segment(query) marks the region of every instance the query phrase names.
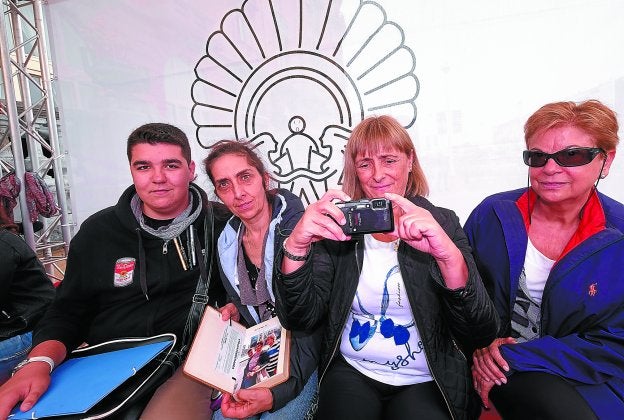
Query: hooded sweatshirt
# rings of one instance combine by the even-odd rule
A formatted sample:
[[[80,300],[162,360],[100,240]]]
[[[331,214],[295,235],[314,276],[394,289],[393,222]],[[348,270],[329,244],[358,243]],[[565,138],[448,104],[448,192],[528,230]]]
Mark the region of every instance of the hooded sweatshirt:
[[[131,209],[131,199],[136,193],[134,186],[130,186],[122,195],[116,205],[97,212],[85,221],[71,243],[64,280],[58,289],[56,298],[43,319],[35,330],[33,346],[50,339],[61,341],[69,351],[84,342],[91,345],[122,337],[143,337],[172,332],[181,340],[190,307],[200,273],[199,264],[185,270],[173,242],[164,240],[149,233],[141,228]],[[215,239],[227,220],[228,213],[222,205],[208,201],[203,192],[195,185],[190,190],[194,197],[195,206],[202,202],[213,207]],[[209,305],[223,305],[225,293],[216,268],[212,272],[209,290]],[[193,224],[203,253],[205,252],[204,233],[205,210],[203,208]],[[206,264],[215,264],[216,252],[211,252]],[[188,229],[180,237],[182,244],[187,244]],[[208,248],[215,249],[214,243]]]

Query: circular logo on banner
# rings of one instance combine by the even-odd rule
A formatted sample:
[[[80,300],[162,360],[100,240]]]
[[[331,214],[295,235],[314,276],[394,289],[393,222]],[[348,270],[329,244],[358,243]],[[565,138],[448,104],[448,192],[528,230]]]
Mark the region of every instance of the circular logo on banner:
[[[370,1],[315,2],[248,0],[238,9],[231,10],[223,16],[220,28],[208,37],[205,54],[199,60],[195,68],[196,77],[191,90],[193,105],[192,118],[196,126],[196,138],[201,146],[209,149],[214,142],[223,139],[246,140],[266,162],[268,171],[281,188],[289,189],[308,203],[316,201],[329,188],[339,188],[342,183],[343,153],[346,142],[353,127],[369,115],[391,114],[407,129],[417,119],[415,102],[419,89],[419,82],[414,73],[415,57],[411,49],[405,46],[403,30],[388,19],[382,6]]]

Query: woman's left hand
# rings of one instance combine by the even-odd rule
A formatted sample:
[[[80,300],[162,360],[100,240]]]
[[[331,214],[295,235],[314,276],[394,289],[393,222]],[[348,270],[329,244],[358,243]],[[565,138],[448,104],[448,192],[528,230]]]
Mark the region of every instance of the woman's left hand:
[[[516,340],[512,337],[505,337],[503,338],[497,338],[487,347],[475,350],[473,354],[473,377],[480,377],[488,381],[494,382],[498,385],[506,383],[506,379],[505,372],[509,371],[509,365],[500,352],[500,346],[508,344],[516,344]]]
[[[508,364],[500,352],[499,347],[504,344],[515,344],[516,340],[510,336],[503,338],[497,338],[487,347],[475,350],[473,354],[473,363],[472,368],[473,385],[480,397],[485,408],[489,408],[489,393],[493,386],[498,385],[506,384],[507,380],[504,372],[510,371]]]
[[[464,287],[468,277],[468,269],[461,252],[452,240],[433,217],[429,211],[414,204],[404,197],[393,193],[386,193],[385,197],[390,200],[399,211],[400,216],[395,218],[395,229],[394,234],[410,246],[420,251],[430,254],[437,262],[447,286],[452,289]]]
[[[473,383],[474,387],[478,394],[482,402],[484,408],[488,409],[490,408],[489,395],[490,390],[497,384],[484,378],[479,376],[475,376],[474,369],[473,367]]]

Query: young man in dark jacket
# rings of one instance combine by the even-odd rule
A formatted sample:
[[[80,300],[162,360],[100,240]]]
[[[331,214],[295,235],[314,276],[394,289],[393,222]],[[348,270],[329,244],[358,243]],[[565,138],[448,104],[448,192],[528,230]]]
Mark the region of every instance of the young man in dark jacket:
[[[182,341],[189,312],[203,263],[214,264],[214,243],[204,244],[204,229],[219,232],[228,217],[226,211],[206,199],[205,193],[191,182],[195,175],[195,164],[192,160],[188,138],[179,128],[163,123],[144,124],[132,132],[128,138],[127,151],[133,183],[122,195],[117,204],[93,215],[84,222],[71,244],[65,277],[54,302],[35,332],[32,351],[11,379],[0,390],[0,418],[5,418],[16,403],[23,400],[20,409],[27,411],[49,387],[51,370],[66,358],[69,352],[82,343],[95,344],[119,337],[143,337],[172,332]],[[209,304],[223,304],[225,294],[218,276],[218,270],[209,270],[216,278],[210,279]],[[213,215],[212,220],[204,221],[207,213]],[[210,251],[204,262],[201,254]]]

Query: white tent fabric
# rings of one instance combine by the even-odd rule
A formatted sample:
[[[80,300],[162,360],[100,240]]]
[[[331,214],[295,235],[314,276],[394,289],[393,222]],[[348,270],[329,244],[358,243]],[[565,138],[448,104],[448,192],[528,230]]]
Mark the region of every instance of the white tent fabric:
[[[521,159],[524,120],[541,105],[553,101],[598,98],[624,117],[624,30],[624,3],[605,0],[541,0],[492,2],[487,0],[460,2],[449,0],[308,1],[278,0],[188,0],[108,0],[104,2],[49,0],[46,9],[62,126],[61,137],[68,151],[74,219],[79,223],[94,212],[113,203],[131,181],[125,154],[125,141],[132,128],[150,121],[170,122],[184,129],[193,143],[194,159],[199,163],[207,153],[204,148],[220,138],[248,138],[258,145],[276,181],[312,201],[328,187],[339,186],[342,163],[341,150],[351,128],[367,115],[390,113],[399,119],[409,130],[430,184],[432,202],[455,210],[463,221],[478,202],[490,193],[525,186],[527,171]],[[623,202],[624,158],[618,156],[607,179],[601,181],[600,190]],[[207,178],[200,172],[199,184],[211,191]]]

